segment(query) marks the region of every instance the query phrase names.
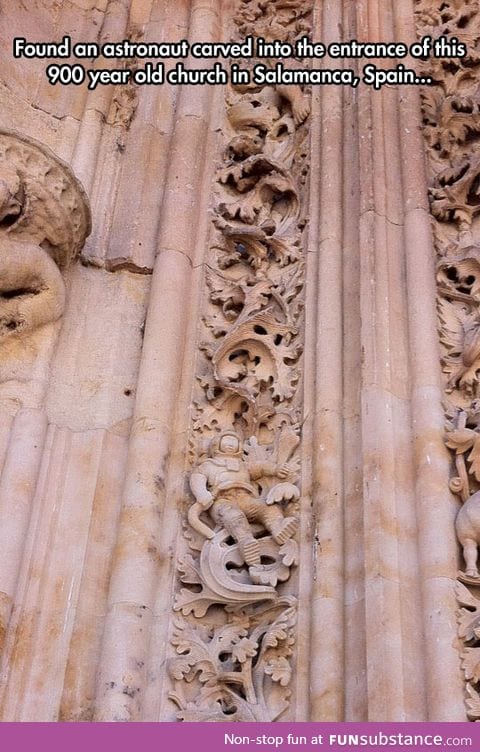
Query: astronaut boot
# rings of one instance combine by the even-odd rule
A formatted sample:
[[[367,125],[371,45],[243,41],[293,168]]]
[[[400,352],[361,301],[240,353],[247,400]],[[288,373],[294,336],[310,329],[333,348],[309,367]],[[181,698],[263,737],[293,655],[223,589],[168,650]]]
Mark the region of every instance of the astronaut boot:
[[[259,566],[261,563],[260,548],[259,543],[252,535],[238,540],[238,544],[245,562],[250,567],[255,566]]]
[[[296,534],[298,527],[298,522],[296,518],[292,517],[287,517],[281,520],[280,520],[272,527],[271,532],[274,539],[277,544],[282,545]]]

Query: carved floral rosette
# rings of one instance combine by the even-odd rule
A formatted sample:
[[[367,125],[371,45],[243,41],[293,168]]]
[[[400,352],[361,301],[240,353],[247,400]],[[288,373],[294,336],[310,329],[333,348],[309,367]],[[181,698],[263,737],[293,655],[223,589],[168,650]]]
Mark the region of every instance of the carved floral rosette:
[[[200,328],[193,415],[189,443],[189,471],[186,479],[183,553],[178,558],[179,579],[169,672],[179,721],[272,721],[280,718],[288,706],[296,618],[295,575],[300,498],[301,384],[304,267],[302,240],[305,223],[309,97],[302,89],[231,85],[225,91],[226,117],[223,161],[217,173],[210,246],[207,256],[205,279],[207,293]],[[239,0],[235,19],[237,40],[249,34],[293,42],[310,30],[312,3],[301,0]]]
[[[462,666],[466,681],[468,717],[473,721],[480,720],[480,580],[477,563],[480,532],[480,471],[480,124],[480,6],[477,0],[416,0],[417,27],[419,36],[430,35],[434,38],[454,36],[467,46],[467,55],[460,59],[429,59],[423,67],[434,83],[422,91],[424,132],[428,155],[431,212],[437,258],[439,328],[442,351],[442,365],[445,378],[446,442],[453,454],[455,465],[450,483],[451,490],[458,495],[462,503],[456,521],[456,533],[462,548],[464,566],[458,574],[457,593],[459,605],[459,635],[462,646]]]

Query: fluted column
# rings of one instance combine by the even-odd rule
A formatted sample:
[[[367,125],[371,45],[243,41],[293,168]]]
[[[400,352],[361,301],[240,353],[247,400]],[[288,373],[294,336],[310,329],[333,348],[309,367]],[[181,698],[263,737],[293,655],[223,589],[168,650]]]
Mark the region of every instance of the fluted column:
[[[465,721],[466,717],[458,651],[456,645],[456,624],[455,579],[458,567],[458,548],[454,531],[454,519],[459,506],[448,489],[451,461],[444,444],[445,421],[440,370],[440,356],[436,302],[435,259],[424,156],[425,144],[420,126],[421,116],[419,89],[408,87],[399,91],[399,114],[405,235],[406,274],[411,378],[412,427],[414,452],[416,511],[418,536],[419,572],[422,601],[422,630],[425,637],[424,643],[427,719],[438,721]],[[415,41],[414,10],[412,0],[404,0],[393,7],[396,38]]]
[[[309,230],[307,288],[311,291],[306,305],[311,317],[307,337],[312,347],[306,351],[315,373],[315,382],[307,384],[315,393],[306,396],[307,404],[313,399],[313,441],[311,446],[313,469],[313,529],[314,574],[310,611],[312,633],[310,651],[311,720],[338,721],[343,718],[344,693],[343,688],[343,628],[343,438],[342,419],[343,373],[342,249],[343,187],[343,94],[341,88],[324,86],[314,99],[312,147],[314,168],[311,175],[311,223]],[[317,6],[316,36],[326,44],[337,40],[343,17],[341,3],[327,1]],[[312,329],[317,337],[311,342]]]
[[[145,690],[150,638],[153,621],[157,580],[162,563],[171,555],[168,541],[163,547],[160,541],[161,521],[168,501],[165,486],[178,391],[185,357],[184,345],[189,316],[188,300],[197,245],[193,230],[206,209],[201,190],[205,165],[205,141],[208,129],[212,92],[209,87],[184,88],[179,98],[160,224],[157,259],[154,268],[137,391],[136,405],[127,461],[122,510],[111,583],[98,684],[96,720],[141,720],[143,694]],[[219,3],[196,0],[192,3],[189,40],[215,40],[218,33]]]

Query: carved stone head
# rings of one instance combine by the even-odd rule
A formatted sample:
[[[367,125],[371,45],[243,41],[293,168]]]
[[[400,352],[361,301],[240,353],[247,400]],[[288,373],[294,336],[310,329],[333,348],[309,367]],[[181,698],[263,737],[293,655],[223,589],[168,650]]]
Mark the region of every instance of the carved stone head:
[[[220,455],[235,456],[235,457],[240,456],[242,450],[241,441],[238,435],[233,431],[225,431],[212,439],[211,446],[211,455],[214,456]]]
[[[62,315],[65,301],[65,288],[61,273],[79,252],[91,230],[90,210],[85,192],[69,167],[42,144],[11,131],[0,129],[0,345],[5,339],[30,333],[39,327],[56,320]]]

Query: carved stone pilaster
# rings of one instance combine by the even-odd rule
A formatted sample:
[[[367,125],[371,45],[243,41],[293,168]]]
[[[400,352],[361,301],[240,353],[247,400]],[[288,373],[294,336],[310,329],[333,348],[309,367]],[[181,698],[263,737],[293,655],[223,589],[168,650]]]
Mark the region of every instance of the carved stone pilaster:
[[[472,720],[480,720],[480,576],[477,563],[480,540],[480,253],[480,37],[480,7],[477,0],[447,0],[441,3],[430,0],[419,0],[416,6],[419,35],[455,37],[467,47],[467,57],[451,59],[437,58],[424,63],[434,83],[422,92],[424,125],[430,176],[430,202],[437,257],[439,326],[445,384],[445,401],[447,421],[446,443],[455,455],[455,469],[449,488],[463,501],[456,520],[456,533],[462,548],[464,567],[458,574],[459,634],[462,645],[462,664],[466,680],[468,717]]]
[[[189,486],[186,490],[184,550],[178,563],[180,585],[175,600],[176,617],[172,643],[176,655],[170,659],[171,697],[178,707],[178,719],[192,721],[271,721],[279,718],[288,706],[296,618],[294,573],[297,562],[296,536],[301,495],[299,484],[302,409],[300,388],[302,375],[304,266],[302,244],[305,223],[309,98],[299,87],[244,86],[227,88],[224,156],[217,174],[210,247],[205,276],[207,295],[200,329],[196,387],[189,445]],[[312,3],[304,0],[240,1],[234,19],[239,39],[249,34],[292,41],[310,30]]]
[[[42,144],[13,132],[1,129],[0,134],[0,345],[30,334],[41,326],[55,321],[62,315],[65,301],[65,288],[61,273],[78,253],[91,229],[90,212],[85,192],[69,167]]]

